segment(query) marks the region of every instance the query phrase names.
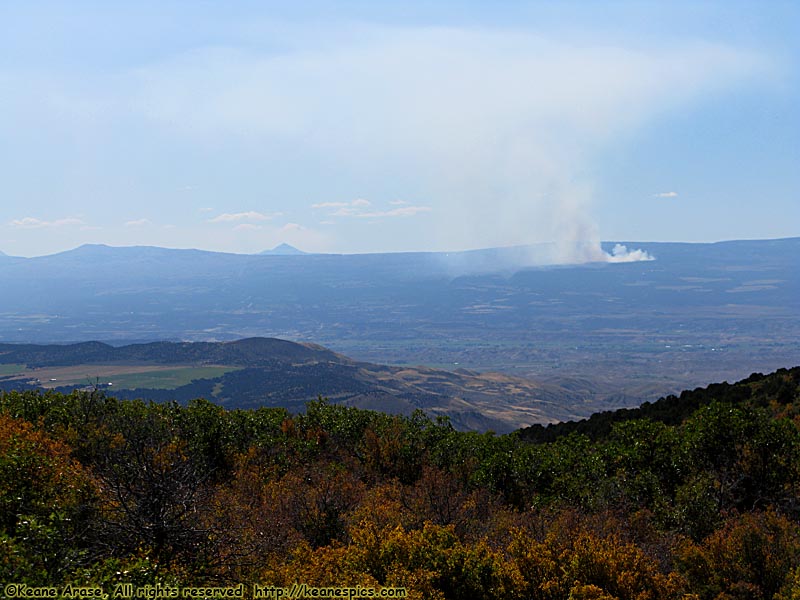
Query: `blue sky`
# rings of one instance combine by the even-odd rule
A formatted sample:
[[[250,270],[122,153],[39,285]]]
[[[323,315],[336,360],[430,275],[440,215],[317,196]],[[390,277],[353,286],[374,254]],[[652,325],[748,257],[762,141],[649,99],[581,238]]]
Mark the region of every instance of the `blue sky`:
[[[0,251],[30,257],[90,243],[190,247],[233,252],[255,252],[286,242],[310,251],[343,252],[449,250],[567,240],[705,241],[800,236],[800,3],[794,2],[163,2],[4,2],[0,9]]]

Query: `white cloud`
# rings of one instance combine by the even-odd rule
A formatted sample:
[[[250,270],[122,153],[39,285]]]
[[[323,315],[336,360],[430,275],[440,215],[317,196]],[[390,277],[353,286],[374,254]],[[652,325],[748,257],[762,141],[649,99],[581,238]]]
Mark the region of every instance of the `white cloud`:
[[[360,213],[352,215],[361,218],[382,218],[386,217],[390,218],[397,217],[409,217],[420,213],[432,211],[430,207],[420,206],[407,206],[403,207],[385,211],[373,211]]]
[[[32,229],[37,228],[54,228],[76,226],[82,226],[86,225],[83,220],[76,218],[65,218],[52,221],[47,221],[32,217],[24,217],[24,218],[13,220],[10,224],[15,227]]]
[[[302,231],[306,230],[306,228],[299,224],[295,223],[286,223],[280,230],[281,232]]]
[[[333,212],[329,213],[331,217],[332,216],[343,216],[347,217],[352,216],[358,216],[362,212],[357,208],[347,206],[349,207],[343,207]]]
[[[674,191],[669,191],[671,192],[664,192],[655,194],[654,197],[661,198],[673,198],[678,196],[678,193]]]
[[[133,220],[125,222],[124,227],[140,227],[153,224],[150,220],[146,218],[140,218],[142,219]]]
[[[328,202],[312,205],[312,208],[336,208],[337,210],[330,212],[328,216],[343,217],[366,218],[381,218],[404,217],[413,216],[422,212],[429,212],[432,208],[423,206],[410,206],[407,202],[397,200],[388,202],[392,205],[399,207],[388,210],[368,210],[374,205],[366,199],[357,199],[350,202]],[[332,224],[332,221],[326,221],[326,224]]]
[[[331,208],[363,207],[371,206],[371,204],[368,200],[362,199],[357,199],[350,202],[325,202],[313,204],[311,207],[314,209]]]
[[[264,221],[269,220],[281,215],[283,213],[272,213],[266,214],[254,211],[247,211],[249,212],[233,213],[224,213],[208,220],[208,222],[215,223],[242,221]]]
[[[350,206],[350,203],[346,202],[324,202],[320,203],[312,204],[311,208],[315,209],[330,208],[334,208],[345,207]]]

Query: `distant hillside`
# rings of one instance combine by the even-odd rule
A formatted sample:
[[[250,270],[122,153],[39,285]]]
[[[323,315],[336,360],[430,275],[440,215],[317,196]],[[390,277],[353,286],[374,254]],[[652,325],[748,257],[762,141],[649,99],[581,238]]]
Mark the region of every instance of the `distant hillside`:
[[[701,407],[717,402],[770,408],[775,416],[798,416],[785,411],[800,411],[800,366],[789,369],[780,369],[774,373],[767,375],[756,373],[745,379],[733,384],[723,382],[692,390],[685,390],[678,396],[671,395],[654,402],[645,402],[640,407],[595,413],[586,419],[551,424],[546,427],[538,424],[521,430],[520,435],[523,440],[539,443],[552,442],[561,437],[574,433],[584,434],[593,439],[604,438],[609,434],[615,424],[636,419],[647,419],[669,425],[679,425]]]
[[[229,408],[284,407],[297,411],[303,410],[305,403],[321,395],[341,404],[396,414],[409,414],[418,408],[433,416],[446,414],[458,429],[507,432],[529,424],[579,418],[604,407],[588,400],[586,396],[558,386],[496,373],[480,373],[461,369],[455,372],[424,367],[388,366],[356,361],[317,345],[269,338],[251,338],[232,342],[209,342],[187,343],[161,342],[114,347],[100,342],[88,342],[66,345],[0,344],[1,389],[27,389],[41,387],[66,391],[94,384],[107,387],[118,397],[187,402],[200,396],[218,402]]]
[[[0,364],[22,363],[32,367],[61,366],[126,362],[140,362],[171,365],[186,364],[222,364],[245,367],[256,367],[277,364],[294,364],[324,362],[348,363],[352,361],[319,345],[307,343],[298,343],[272,338],[251,338],[221,343],[207,342],[157,342],[116,347],[96,341],[64,345],[0,344]]]

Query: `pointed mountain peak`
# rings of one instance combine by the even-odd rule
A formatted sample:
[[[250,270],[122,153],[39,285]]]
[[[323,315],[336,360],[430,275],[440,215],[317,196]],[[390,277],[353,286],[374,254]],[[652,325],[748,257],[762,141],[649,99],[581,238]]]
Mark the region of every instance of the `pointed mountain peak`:
[[[259,254],[266,255],[303,255],[307,253],[296,248],[286,243],[282,243],[272,249],[263,251]]]

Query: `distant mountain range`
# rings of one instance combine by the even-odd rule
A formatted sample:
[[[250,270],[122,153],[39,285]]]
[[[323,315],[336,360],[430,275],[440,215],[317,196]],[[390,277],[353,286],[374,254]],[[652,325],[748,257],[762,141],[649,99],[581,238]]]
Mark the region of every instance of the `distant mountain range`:
[[[463,370],[453,372],[423,367],[395,367],[355,361],[316,344],[300,344],[277,339],[253,338],[224,343],[178,343],[162,342],[115,347],[97,342],[61,345],[0,344],[1,389],[49,388],[66,391],[91,385],[100,386],[119,398],[141,398],[161,401],[176,400],[184,402],[200,396],[219,402],[230,408],[251,408],[261,406],[282,406],[300,412],[306,402],[321,395],[343,404],[398,414],[409,414],[417,408],[432,416],[447,415],[457,428],[507,432],[527,425],[579,418],[609,407],[601,403],[591,403],[582,395],[560,387],[495,373],[480,373]],[[171,389],[120,385],[119,382],[145,381],[147,377],[180,370],[201,375],[202,369],[213,366],[225,371],[216,376],[197,378]],[[64,383],[75,379],[80,383]]]
[[[622,243],[648,252],[656,260],[616,264],[602,263],[566,266],[531,266],[548,248],[538,246],[441,253],[245,255],[148,247],[83,246],[67,252],[36,258],[3,257],[0,261],[0,342],[62,343],[94,339],[117,345],[156,340],[223,341],[251,337],[271,337],[318,343],[360,361],[401,366],[422,364],[447,370],[496,371],[554,385],[585,396],[627,405],[712,381],[740,379],[755,371],[767,372],[800,363],[800,238],[701,243]],[[616,241],[602,245],[610,252]]]

